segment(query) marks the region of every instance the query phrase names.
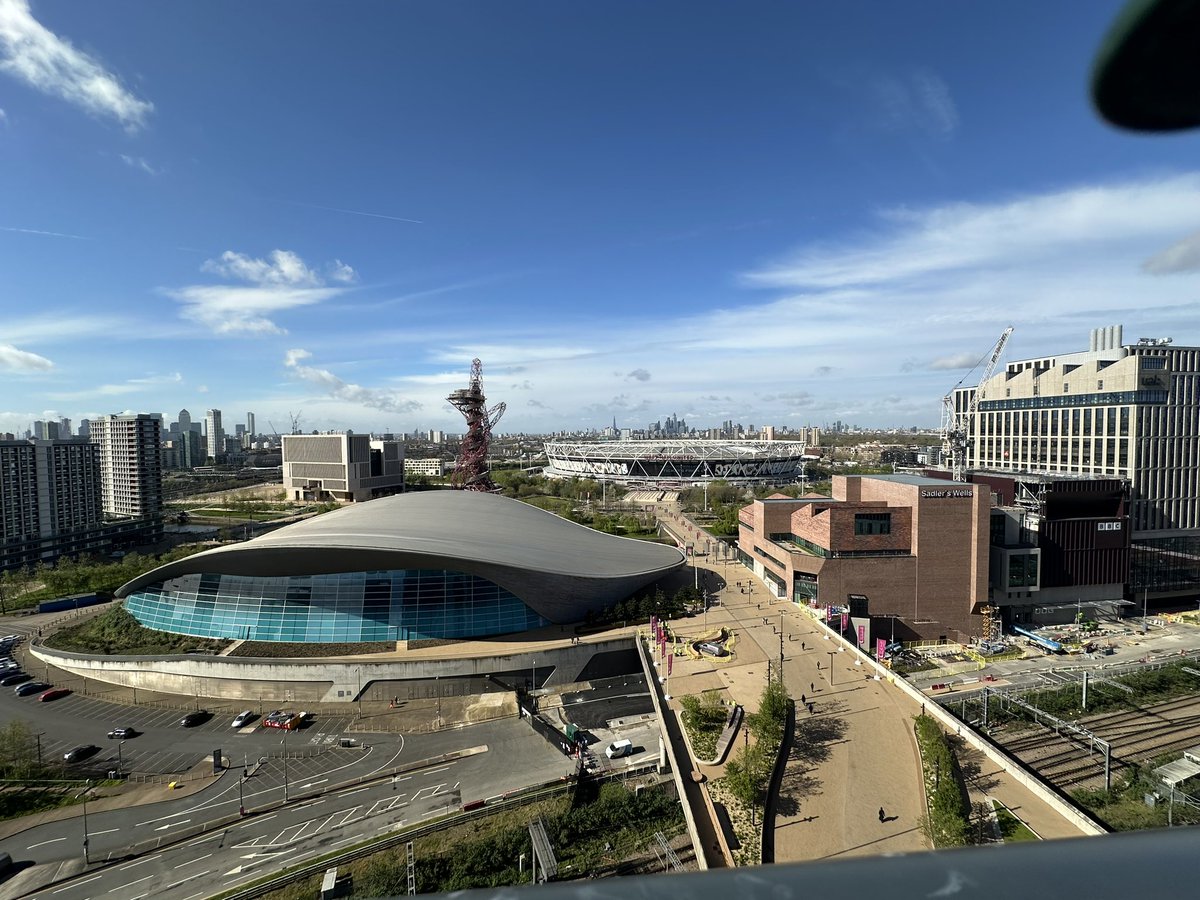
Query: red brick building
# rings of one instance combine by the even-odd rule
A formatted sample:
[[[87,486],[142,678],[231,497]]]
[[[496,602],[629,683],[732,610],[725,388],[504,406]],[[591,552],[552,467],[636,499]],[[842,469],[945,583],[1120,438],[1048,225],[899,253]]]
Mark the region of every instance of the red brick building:
[[[909,475],[833,476],[832,497],[810,495],[797,500],[779,495],[752,503],[739,512],[739,557],[777,596],[819,607],[845,606],[850,594],[868,597],[867,615],[896,619],[896,637],[968,639],[979,635],[982,623],[981,610],[988,600],[989,492],[984,486]]]

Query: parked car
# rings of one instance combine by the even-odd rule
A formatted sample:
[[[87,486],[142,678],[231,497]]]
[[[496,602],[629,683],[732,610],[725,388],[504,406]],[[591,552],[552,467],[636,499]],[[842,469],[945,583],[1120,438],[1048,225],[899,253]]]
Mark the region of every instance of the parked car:
[[[100,747],[93,745],[82,745],[76,747],[64,754],[63,758],[65,763],[75,763],[91,757],[100,751]]]
[[[109,739],[126,739],[135,737],[141,734],[135,728],[127,726],[113,729],[106,734]]]
[[[19,663],[9,657],[4,659],[0,659],[0,671],[10,671],[19,668]]]
[[[50,702],[67,696],[73,692],[69,689],[63,688],[52,688],[42,693],[38,700],[41,702]]]
[[[244,727],[254,719],[255,715],[251,710],[245,710],[237,715],[233,720],[231,727],[236,729]]]
[[[12,686],[24,683],[32,679],[31,675],[21,672],[12,672],[0,678],[0,686]]]
[[[43,682],[28,682],[20,685],[14,689],[14,693],[20,697],[28,696],[37,693],[43,692],[51,688],[51,685]]]
[[[198,710],[186,714],[180,721],[181,727],[193,727],[207,721],[210,717],[210,713],[206,710]]]

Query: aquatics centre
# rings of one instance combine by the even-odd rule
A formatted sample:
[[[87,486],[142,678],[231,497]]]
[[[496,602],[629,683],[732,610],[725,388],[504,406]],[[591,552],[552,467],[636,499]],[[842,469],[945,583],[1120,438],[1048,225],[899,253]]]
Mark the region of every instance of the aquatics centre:
[[[332,511],[242,543],[212,549],[160,566],[123,585],[115,594],[142,626],[163,631],[212,638],[258,641],[313,642],[407,641],[479,638],[574,622],[628,596],[684,564],[684,555],[674,547],[603,534],[516,500],[481,492],[427,491],[382,498]]]

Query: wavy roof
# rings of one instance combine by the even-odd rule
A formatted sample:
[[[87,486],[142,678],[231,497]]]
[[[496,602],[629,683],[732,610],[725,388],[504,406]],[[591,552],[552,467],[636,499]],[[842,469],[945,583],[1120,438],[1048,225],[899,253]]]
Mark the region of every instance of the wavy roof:
[[[611,588],[646,583],[683,564],[684,554],[674,547],[604,534],[524,503],[494,494],[447,490],[409,493],[355,504],[287,526],[243,543],[216,548],[163,565],[134,579],[116,590],[119,597],[176,576],[199,573],[279,576],[424,567],[437,567],[481,574],[522,596],[549,591],[597,594],[579,582],[611,582]],[[557,607],[565,598],[548,604]]]

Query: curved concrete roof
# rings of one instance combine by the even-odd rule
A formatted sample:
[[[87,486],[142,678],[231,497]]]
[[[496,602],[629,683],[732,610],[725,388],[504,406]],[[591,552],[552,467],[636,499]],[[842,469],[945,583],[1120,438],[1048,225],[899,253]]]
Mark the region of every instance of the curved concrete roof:
[[[121,586],[116,593],[121,598],[144,587],[186,574],[209,573],[272,577],[411,568],[440,568],[480,575],[504,587],[551,621],[573,621],[590,606],[616,601],[684,563],[683,553],[674,547],[604,534],[524,503],[494,494],[444,490],[402,494],[349,506],[284,527],[243,543],[216,548],[158,567]]]

